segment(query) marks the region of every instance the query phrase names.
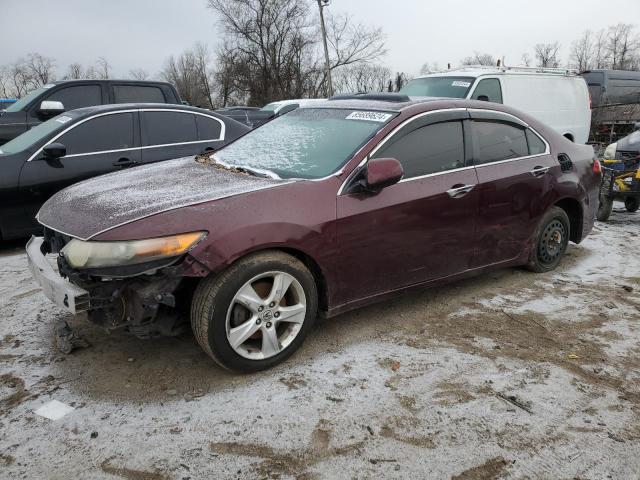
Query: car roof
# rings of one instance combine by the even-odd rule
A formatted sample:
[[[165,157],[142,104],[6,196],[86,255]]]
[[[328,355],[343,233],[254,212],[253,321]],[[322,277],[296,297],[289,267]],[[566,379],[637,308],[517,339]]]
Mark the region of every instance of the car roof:
[[[77,117],[82,117],[99,113],[127,110],[131,110],[146,109],[151,110],[155,109],[168,110],[191,111],[192,112],[216,116],[215,112],[209,110],[196,107],[179,104],[151,103],[124,103],[122,104],[112,104],[92,106],[71,110]]]
[[[48,82],[47,85],[55,85],[77,83],[117,83],[130,84],[143,85],[147,84],[152,85],[171,85],[171,83],[163,81],[147,80],[119,79],[69,79],[65,80],[59,80]]]
[[[395,112],[400,112],[412,106],[425,103],[451,100],[433,97],[408,97],[404,95],[394,94],[385,94],[386,100],[379,98],[377,94],[371,95],[355,95],[342,98],[337,98],[315,102],[313,104],[301,105],[300,109],[319,108],[350,109],[365,110],[377,110]]]
[[[475,78],[486,75],[495,75],[516,76],[531,75],[556,76],[569,76],[573,77],[578,76],[578,72],[570,69],[554,68],[518,67],[512,67],[500,68],[496,67],[470,66],[440,72],[436,72],[418,76],[414,79],[438,77],[471,77]]]

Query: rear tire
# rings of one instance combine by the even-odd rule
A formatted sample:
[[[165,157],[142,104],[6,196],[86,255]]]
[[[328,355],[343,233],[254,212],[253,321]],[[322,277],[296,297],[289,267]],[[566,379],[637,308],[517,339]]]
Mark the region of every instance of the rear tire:
[[[637,211],[640,207],[640,199],[636,197],[626,197],[624,202],[626,210],[631,213],[633,213]]]
[[[612,212],[613,206],[613,199],[609,197],[603,196],[605,195],[600,195],[599,200],[599,204],[596,216],[597,220],[604,222],[608,220]]]
[[[548,272],[555,269],[558,265],[566,250],[570,236],[570,222],[567,214],[563,209],[554,206],[547,211],[541,219],[535,233],[535,242],[534,247],[531,252],[527,268],[531,271],[538,273]]]
[[[316,284],[312,274],[300,260],[279,251],[269,251],[250,255],[234,263],[228,270],[217,276],[203,279],[198,286],[192,300],[191,323],[195,337],[205,352],[224,368],[241,372],[253,372],[266,369],[284,361],[297,350],[312,327],[317,315],[318,299]],[[284,285],[279,289],[276,285]]]

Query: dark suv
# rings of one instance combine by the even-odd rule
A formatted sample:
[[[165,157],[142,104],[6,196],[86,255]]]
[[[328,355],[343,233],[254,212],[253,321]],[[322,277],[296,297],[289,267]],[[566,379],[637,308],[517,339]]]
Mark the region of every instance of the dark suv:
[[[118,80],[68,80],[47,84],[31,92],[7,108],[0,116],[0,146],[38,124],[64,112],[84,107],[108,104],[133,103],[158,103],[177,104],[181,103],[179,95],[174,86],[165,82]]]

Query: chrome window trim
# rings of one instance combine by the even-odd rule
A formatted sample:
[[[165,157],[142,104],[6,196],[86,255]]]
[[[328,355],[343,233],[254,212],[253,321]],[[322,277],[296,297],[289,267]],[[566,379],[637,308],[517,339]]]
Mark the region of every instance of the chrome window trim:
[[[469,169],[499,164],[544,156],[551,153],[550,146],[547,140],[534,128],[527,122],[512,114],[498,110],[471,108],[453,108],[451,109],[440,109],[422,113],[408,119],[403,122],[396,127],[375,146],[372,150],[353,170],[345,180],[338,191],[337,196],[343,195],[345,187],[360,168],[365,165],[374,154],[395,134],[403,127],[413,121],[430,114],[453,111],[484,112],[495,113],[513,118],[524,125],[524,128],[528,128],[539,138],[545,143],[545,152],[538,154],[512,158],[491,162],[476,165],[476,164],[455,169],[402,179],[399,183],[405,183],[411,181]]]
[[[409,178],[404,178],[397,183],[405,183],[417,180],[419,180],[431,177],[439,176],[445,174],[463,171],[469,170],[475,168],[473,165],[467,166],[444,171],[431,173]]]
[[[144,146],[121,149],[110,150],[67,155],[61,158],[71,158],[79,156],[95,155],[99,154],[120,152],[121,151],[130,151],[164,147],[168,146],[181,145],[219,141],[225,140],[226,126],[222,120],[204,113],[178,109],[158,108],[159,109],[142,108],[140,109],[130,109],[113,111],[96,114],[86,118],[70,126],[55,136],[41,147],[33,154],[28,158],[27,162],[30,162],[41,153],[43,149],[71,130],[88,121],[102,116],[119,114],[141,112],[157,112],[155,111],[184,113],[203,116],[215,120],[221,124],[221,129],[219,138],[186,142],[182,142],[166,144]]]

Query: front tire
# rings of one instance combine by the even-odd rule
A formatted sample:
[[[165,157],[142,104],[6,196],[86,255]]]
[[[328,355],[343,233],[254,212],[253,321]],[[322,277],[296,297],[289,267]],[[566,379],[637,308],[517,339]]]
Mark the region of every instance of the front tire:
[[[555,269],[558,265],[566,250],[570,236],[570,221],[565,211],[558,207],[551,207],[544,215],[540,221],[535,234],[535,242],[527,267],[530,270],[537,273],[547,272]]]
[[[198,286],[192,300],[191,322],[195,337],[205,352],[224,368],[242,372],[252,372],[267,369],[285,360],[297,350],[312,327],[317,315],[318,296],[315,282],[311,273],[301,261],[282,252],[270,251],[250,255],[236,262],[226,271],[218,276],[203,279]]]
[[[624,202],[626,210],[631,213],[633,213],[637,211],[640,207],[640,199],[636,197],[626,197]]]

